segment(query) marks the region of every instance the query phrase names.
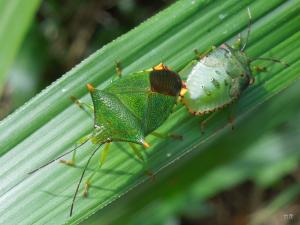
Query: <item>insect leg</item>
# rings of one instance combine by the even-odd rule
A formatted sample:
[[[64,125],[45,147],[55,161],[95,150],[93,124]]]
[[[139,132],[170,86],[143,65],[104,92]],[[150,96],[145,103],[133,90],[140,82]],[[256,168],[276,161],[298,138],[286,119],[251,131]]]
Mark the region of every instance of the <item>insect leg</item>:
[[[115,61],[115,74],[112,79],[112,81],[114,81],[121,78],[122,76],[122,70],[121,63],[119,61]]]
[[[121,79],[122,75],[122,70],[121,63],[118,61],[116,61],[115,66],[115,68],[117,76],[119,76]]]
[[[257,66],[252,66],[251,69],[252,72],[259,72],[257,73],[262,72],[266,72],[267,71],[267,67],[263,66],[255,65]]]
[[[99,169],[101,168],[105,161],[107,157],[107,155],[109,151],[111,142],[107,142],[109,143],[106,143],[103,149],[103,150],[100,155],[99,165]],[[88,196],[88,190],[92,182],[92,178],[93,178],[97,171],[95,169],[93,172],[84,183],[84,187],[83,196],[86,197]]]
[[[69,166],[74,166],[75,164],[76,159],[75,161],[76,157],[76,151],[74,151],[72,155],[72,159],[70,160],[66,160],[62,159],[58,162],[65,164]]]
[[[142,154],[141,154],[139,150],[135,145],[136,144],[130,143],[129,144],[130,146],[136,156],[143,162],[144,162],[144,158]]]
[[[216,115],[215,111],[214,113],[209,114],[209,116],[202,121],[201,121],[200,125],[202,135],[203,134],[205,133],[205,127],[209,121],[210,120]]]
[[[201,52],[200,53],[198,49],[194,49],[194,52],[199,60],[203,59],[205,57],[212,51],[217,48],[215,46],[211,46],[211,47],[202,53]]]
[[[111,142],[108,142],[105,146],[103,150],[100,155],[99,166],[100,169],[106,160],[110,147]]]
[[[73,152],[72,157],[72,159],[70,160],[66,160],[62,159],[58,162],[71,166],[74,166],[75,165],[76,157],[76,149],[80,146],[87,142],[90,138],[90,134],[87,135],[79,139],[76,144],[75,149]]]
[[[134,153],[142,162],[146,168],[145,171],[146,176],[148,176],[151,180],[155,180],[155,176],[151,170],[147,168],[147,164],[146,166],[144,158],[138,149],[135,144],[131,143],[129,143],[129,144],[132,149]]]
[[[241,45],[242,47],[242,43],[243,41],[242,40],[241,33],[239,33],[237,38],[233,43],[231,47],[234,49],[238,49],[238,50],[242,48]]]
[[[181,70],[179,72],[180,77],[184,80],[186,80],[188,76],[191,72],[193,68],[198,62],[197,60],[193,60]]]
[[[153,172],[151,170],[147,169],[145,173],[147,177],[148,176],[153,182],[155,180],[155,176]]]
[[[70,96],[70,99],[81,109],[85,112],[92,118],[93,118],[94,110],[93,106],[87,103],[83,102],[80,101],[80,100],[73,96]]]
[[[267,72],[267,67],[258,65],[254,66],[251,66],[251,69],[250,67],[252,74],[258,74],[262,72]],[[251,76],[249,81],[249,85],[254,84],[255,80],[255,76]]]
[[[183,138],[181,135],[173,134],[160,133],[156,132],[151,132],[153,133],[149,133],[152,135],[159,138],[164,139],[168,139],[170,138],[176,140],[182,140]]]
[[[231,130],[234,130],[234,123],[235,119],[234,115],[237,107],[237,101],[234,101],[232,104],[227,107],[228,115],[228,121],[231,127]]]

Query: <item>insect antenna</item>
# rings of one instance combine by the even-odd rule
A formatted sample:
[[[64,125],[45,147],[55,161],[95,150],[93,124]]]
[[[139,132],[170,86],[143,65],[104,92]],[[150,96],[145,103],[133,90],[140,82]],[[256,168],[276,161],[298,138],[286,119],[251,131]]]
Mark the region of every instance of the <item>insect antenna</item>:
[[[254,58],[251,58],[250,60],[251,62],[257,60],[271,61],[275,63],[279,63],[287,67],[289,66],[289,64],[281,60],[273,58],[263,57],[258,57]]]
[[[73,149],[65,153],[50,161],[41,166],[34,170],[28,173],[28,174],[32,174],[41,169],[52,163],[57,160],[72,152],[76,150],[80,147],[84,145],[89,139],[85,140],[84,142],[77,146]]]
[[[100,145],[96,147],[90,156],[84,168],[78,183],[73,197],[71,206],[70,211],[70,217],[72,216],[73,212],[74,205],[76,197],[78,193],[79,188],[85,173],[89,163],[91,159],[97,151],[104,143],[101,143]]]
[[[252,22],[252,18],[249,6],[247,9],[249,18],[247,33],[246,40],[242,48],[241,49],[242,53],[244,51],[248,43],[249,38],[251,30]]]

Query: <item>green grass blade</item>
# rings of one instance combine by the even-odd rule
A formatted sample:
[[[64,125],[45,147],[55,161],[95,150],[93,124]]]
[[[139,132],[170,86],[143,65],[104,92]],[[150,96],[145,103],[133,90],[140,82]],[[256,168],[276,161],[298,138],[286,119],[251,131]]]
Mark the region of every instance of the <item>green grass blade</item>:
[[[21,0],[11,0],[9,1],[5,0],[1,0],[0,3],[0,94],[4,83],[6,79],[5,78],[10,67],[16,55],[24,37],[31,23],[37,9],[40,3],[40,0],[29,0],[25,1]]]
[[[85,60],[13,114],[0,123],[0,166],[1,172],[0,181],[0,224],[63,224],[76,224],[113,201],[146,179],[143,166],[135,159],[127,145],[114,144],[103,168],[96,176],[88,198],[78,198],[75,207],[75,213],[72,219],[68,217],[72,195],[84,164],[91,152],[92,146],[88,144],[78,152],[78,167],[72,168],[55,163],[32,175],[26,173],[52,159],[69,149],[82,136],[91,130],[92,121],[68,100],[71,95],[87,98],[87,92],[83,84],[89,82],[101,88],[107,85],[114,72],[114,60],[122,61],[125,74],[150,67],[162,61],[177,70],[194,57],[193,48],[205,50],[213,44],[217,45],[239,33],[247,26],[248,20],[246,7],[250,5],[254,23],[248,51],[251,56],[271,55],[289,62],[291,66],[287,68],[277,65],[266,64],[270,69],[267,73],[259,77],[256,84],[247,90],[240,101],[238,111],[239,118],[292,84],[300,75],[299,19],[300,5],[298,1],[286,1],[278,0],[266,2],[262,0],[252,1],[199,1],[181,0],[128,33],[109,44]],[[219,113],[208,127],[204,136],[199,133],[199,118],[191,118],[183,108],[172,115],[171,119],[160,129],[164,131],[171,130],[175,133],[184,134],[184,141],[168,141],[148,139],[154,146],[147,151],[149,167],[157,172],[175,160],[193,150],[205,151],[203,143],[209,139],[216,140],[217,131],[226,124],[225,113]],[[97,156],[89,167],[93,169],[97,164]]]

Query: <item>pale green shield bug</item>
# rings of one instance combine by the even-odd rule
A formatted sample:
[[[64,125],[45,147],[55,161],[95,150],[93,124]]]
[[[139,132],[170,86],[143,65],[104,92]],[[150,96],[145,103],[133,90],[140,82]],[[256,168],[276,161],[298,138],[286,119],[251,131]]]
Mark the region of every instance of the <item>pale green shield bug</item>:
[[[77,148],[90,141],[96,146],[89,158],[84,168],[74,194],[70,212],[70,216],[72,215],[74,202],[78,192],[80,184],[83,178],[89,163],[92,157],[103,144],[105,145],[101,153],[100,166],[103,164],[108,153],[111,142],[128,142],[134,153],[139,159],[143,160],[143,156],[136,147],[135,144],[146,147],[150,147],[144,138],[150,134],[161,137],[168,137],[168,135],[160,134],[153,132],[164,123],[171,113],[178,99],[182,86],[182,82],[179,75],[161,63],[153,68],[129,74],[114,81],[105,88],[101,90],[97,89],[90,84],[87,84],[87,88],[91,96],[93,105],[81,102],[73,97],[72,100],[82,109],[91,114],[94,121],[94,128],[92,132],[80,139],[76,148],[60,156],[35,170],[30,173],[32,173],[71,152],[75,152]],[[84,194],[87,195],[88,188],[95,173],[92,173],[85,183]],[[75,153],[72,160],[61,160],[61,162],[71,165],[75,164]],[[121,70],[117,65],[117,72],[120,76]],[[177,138],[175,135],[170,137]]]
[[[195,53],[199,56],[199,60],[194,60],[185,67],[179,74],[186,77],[185,89],[182,93],[183,96],[182,101],[193,115],[200,115],[212,112],[222,108],[232,103],[238,99],[243,91],[251,84],[254,83],[253,69],[249,67],[251,63],[256,60],[269,60],[287,65],[280,60],[269,58],[252,58],[247,55],[245,51],[250,33],[251,23],[251,15],[248,7],[249,22],[247,36],[244,44],[242,45],[240,38],[235,45],[230,46],[226,43],[217,48],[213,47],[208,51],[201,55],[197,52]]]

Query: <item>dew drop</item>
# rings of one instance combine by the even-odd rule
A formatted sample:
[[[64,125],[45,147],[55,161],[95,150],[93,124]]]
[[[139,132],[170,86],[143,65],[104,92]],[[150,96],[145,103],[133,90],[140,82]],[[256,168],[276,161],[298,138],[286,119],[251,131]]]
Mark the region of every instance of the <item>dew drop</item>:
[[[219,19],[222,20],[225,18],[226,18],[227,14],[219,14]]]

